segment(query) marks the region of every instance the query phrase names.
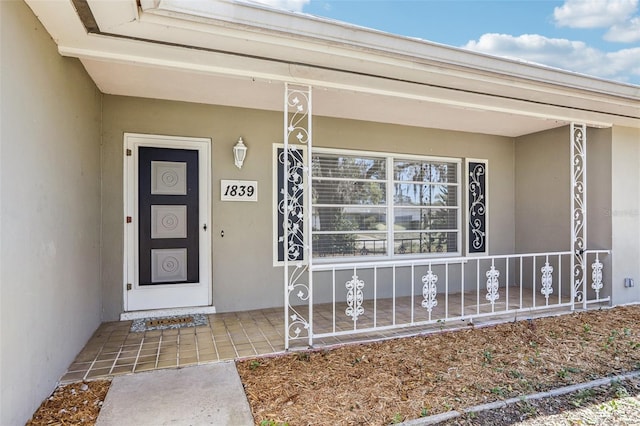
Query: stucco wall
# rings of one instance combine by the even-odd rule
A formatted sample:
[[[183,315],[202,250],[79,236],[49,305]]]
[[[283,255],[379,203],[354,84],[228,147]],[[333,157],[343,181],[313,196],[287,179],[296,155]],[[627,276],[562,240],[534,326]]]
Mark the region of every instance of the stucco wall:
[[[570,223],[570,189],[569,130],[566,126],[517,138],[515,145],[515,250],[520,253],[530,253],[546,251],[564,251],[569,249],[571,236]]]
[[[522,253],[571,250],[571,197],[570,128],[566,126],[517,138],[515,146],[516,161],[516,251]],[[611,129],[587,128],[587,227],[587,249],[611,249],[611,222],[608,216],[611,206]],[[569,294],[570,266],[568,257],[562,266],[563,274],[563,292]],[[604,275],[605,282],[609,282],[611,270],[609,257],[605,256],[603,260],[605,264]],[[605,293],[609,294],[610,286],[606,286]],[[588,261],[594,261],[589,256]],[[554,266],[557,273],[558,267]]]
[[[614,127],[612,131],[611,154],[612,174],[611,197],[612,248],[612,300],[613,304],[640,302],[640,153],[640,129]],[[625,277],[634,278],[636,287],[624,288],[624,281]]]
[[[272,172],[272,144],[282,142],[282,113],[105,95],[103,115],[103,242],[102,275],[106,319],[117,319],[122,310],[123,182],[123,133],[128,132],[212,138],[212,154],[213,226],[212,230],[213,282],[214,305],[219,312],[278,306],[282,305],[282,268],[273,267],[272,244]],[[490,249],[492,253],[510,253],[514,248],[514,162],[513,140],[509,138],[397,126],[357,121],[314,117],[314,146],[441,156],[487,158],[490,165],[490,234]],[[259,201],[255,203],[220,202],[219,179],[255,180],[259,182]],[[250,149],[244,167],[240,171],[233,165],[232,148],[240,135]]]
[[[55,44],[23,1],[1,1],[1,73],[1,205],[0,356],[0,425],[23,425],[44,398],[48,396],[70,363],[99,324],[101,317],[101,298],[99,282],[100,167],[99,156],[101,95],[77,60],[61,58]]]

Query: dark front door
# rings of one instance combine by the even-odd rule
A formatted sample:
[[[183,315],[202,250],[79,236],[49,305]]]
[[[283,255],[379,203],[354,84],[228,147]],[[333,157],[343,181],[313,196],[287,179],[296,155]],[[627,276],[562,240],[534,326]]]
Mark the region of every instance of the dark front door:
[[[148,147],[140,147],[138,154],[138,236],[139,286],[156,286],[199,282],[199,227],[199,171],[198,150]]]

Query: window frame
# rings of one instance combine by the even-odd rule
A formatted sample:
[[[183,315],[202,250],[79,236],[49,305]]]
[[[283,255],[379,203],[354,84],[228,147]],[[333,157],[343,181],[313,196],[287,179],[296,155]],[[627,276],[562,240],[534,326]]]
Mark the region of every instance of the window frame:
[[[490,209],[489,194],[489,160],[477,158],[465,158],[464,164],[465,176],[464,182],[465,202],[465,222],[463,226],[465,229],[465,252],[467,257],[481,256],[489,255],[489,239],[490,235],[489,230]],[[484,185],[482,188],[484,201],[482,205],[484,212],[482,229],[484,233],[483,236],[483,246],[484,250],[473,250],[470,243],[471,233],[471,209],[473,201],[472,199],[470,179],[472,180],[470,166],[472,164],[482,164],[484,168],[484,176],[483,181]]]
[[[464,165],[462,158],[439,156],[428,156],[413,154],[330,148],[313,147],[312,155],[325,154],[381,158],[385,159],[385,176],[386,204],[378,207],[386,209],[386,241],[387,245],[386,254],[382,255],[365,255],[338,257],[313,257],[313,237],[318,234],[312,230],[310,235],[304,236],[311,238],[311,248],[308,253],[312,258],[314,263],[349,263],[367,261],[392,260],[403,260],[421,258],[434,258],[457,257],[461,256],[462,250],[462,240],[465,229],[463,229],[462,192],[465,187],[462,182],[462,169]],[[402,206],[397,206],[394,201],[394,184],[399,183],[412,183],[405,181],[397,181],[394,177],[394,160],[400,159],[427,162],[450,163],[456,165],[456,182],[443,185],[456,187],[456,205],[451,207],[444,207],[456,211],[456,229],[422,231],[427,233],[450,232],[456,232],[456,252],[395,254],[394,236],[396,232],[394,228],[395,220],[394,211],[395,207],[412,209],[420,207]],[[312,220],[314,204],[312,204],[308,220]],[[443,208],[427,206],[422,208]],[[405,231],[409,232],[422,232],[420,231]],[[315,181],[313,175],[311,180]]]
[[[274,267],[284,266],[284,259],[279,261],[279,227],[283,225],[279,221],[279,214],[278,210],[279,200],[279,189],[278,185],[279,177],[279,164],[278,151],[285,148],[284,143],[274,143],[272,146],[272,189],[273,187],[272,196],[272,243],[272,259]],[[306,172],[303,176],[303,195],[302,199],[305,216],[303,220],[303,237],[305,242],[311,238],[308,232],[306,221],[311,219],[311,217],[307,218],[306,213],[307,194],[309,189]],[[291,145],[290,143],[289,148],[298,150],[302,152],[302,165],[305,170],[307,167],[307,145]],[[289,262],[295,263],[299,263],[304,265],[308,264],[308,256],[303,255],[303,260],[289,260]],[[311,250],[304,250],[312,256]]]

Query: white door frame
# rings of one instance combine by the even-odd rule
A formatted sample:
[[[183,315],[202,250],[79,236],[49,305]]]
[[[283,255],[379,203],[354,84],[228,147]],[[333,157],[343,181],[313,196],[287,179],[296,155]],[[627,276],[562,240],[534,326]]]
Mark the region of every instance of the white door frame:
[[[212,143],[210,138],[177,137],[171,136],[124,133],[124,173],[123,178],[124,188],[124,234],[123,291],[124,311],[156,310],[171,311],[200,306],[212,306],[212,279],[211,232],[213,228],[211,214],[211,161]],[[138,264],[137,260],[138,244],[138,147],[186,149],[198,150],[199,196],[199,259],[199,283],[155,286],[138,286]],[[164,301],[171,301],[167,305]]]

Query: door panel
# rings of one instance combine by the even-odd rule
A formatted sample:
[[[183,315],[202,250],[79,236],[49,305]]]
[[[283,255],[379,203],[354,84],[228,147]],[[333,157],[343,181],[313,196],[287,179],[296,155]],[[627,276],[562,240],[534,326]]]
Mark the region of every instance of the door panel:
[[[182,138],[163,136],[125,134],[125,149],[132,155],[125,157],[125,210],[128,217],[125,227],[125,280],[124,297],[126,311],[204,306],[211,306],[211,242],[209,229],[211,205],[210,192],[210,140],[198,138]]]
[[[138,175],[139,265],[139,285],[149,285],[187,283],[199,282],[199,218],[198,151],[166,148],[140,147],[138,155]]]

